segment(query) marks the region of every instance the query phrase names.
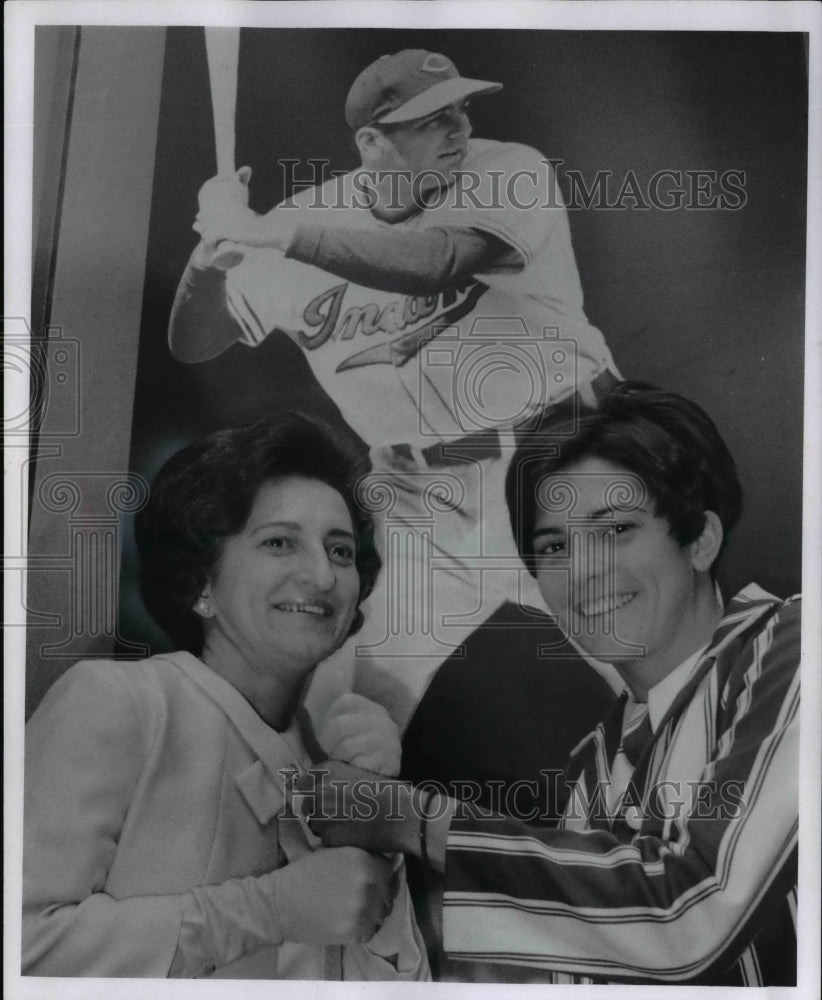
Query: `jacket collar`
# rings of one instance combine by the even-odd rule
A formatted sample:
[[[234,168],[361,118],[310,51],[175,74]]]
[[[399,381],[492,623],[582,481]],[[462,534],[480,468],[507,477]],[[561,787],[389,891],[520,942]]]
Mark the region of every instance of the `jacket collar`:
[[[283,777],[289,772],[306,770],[313,763],[304,746],[299,731],[305,720],[298,714],[285,731],[281,733],[270,727],[254,710],[245,698],[227,681],[190,653],[180,651],[162,656],[183,672],[196,687],[221,709],[238,734],[257,757],[255,762],[235,777],[235,783],[260,823],[264,825],[276,816],[286,815],[285,805],[288,797]],[[313,842],[313,837],[299,816],[300,825],[306,838]]]

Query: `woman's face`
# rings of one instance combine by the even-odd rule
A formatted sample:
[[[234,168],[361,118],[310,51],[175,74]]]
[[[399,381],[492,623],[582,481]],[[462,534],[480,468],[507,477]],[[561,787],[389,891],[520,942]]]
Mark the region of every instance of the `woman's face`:
[[[343,497],[330,486],[318,480],[290,477],[266,482],[257,495],[244,529],[225,540],[216,572],[204,591],[212,613],[205,621],[205,659],[215,658],[214,666],[236,683],[244,673],[270,670],[303,674],[338,648],[346,638],[358,603],[359,575],[355,563],[355,540],[351,518]]]

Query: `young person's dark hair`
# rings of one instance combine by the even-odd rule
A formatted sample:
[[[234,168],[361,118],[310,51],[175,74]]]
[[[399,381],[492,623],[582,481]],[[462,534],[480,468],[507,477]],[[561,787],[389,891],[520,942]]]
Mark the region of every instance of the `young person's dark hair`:
[[[268,481],[294,476],[322,481],[340,493],[350,511],[356,542],[356,565],[360,578],[359,603],[372,592],[382,561],[375,546],[373,517],[357,502],[356,484],[369,466],[324,423],[295,412],[269,416],[239,428],[220,431],[175,453],[163,466],[152,485],[149,501],[136,517],[135,532],[140,559],[140,585],[144,604],[158,625],[182,648],[199,656],[203,642],[202,618],[192,610],[220,556],[224,539],[243,530],[260,487]],[[349,635],[362,627],[363,615],[358,607]]]
[[[681,396],[642,382],[619,382],[595,408],[580,403],[576,395],[549,408],[540,425],[516,451],[506,476],[506,495],[513,533],[521,558],[532,575],[536,574],[532,536],[538,509],[540,486],[547,478],[587,458],[596,456],[637,476],[655,504],[655,513],[668,521],[672,537],[683,547],[698,538],[704,527],[706,510],[715,511],[723,525],[723,546],[742,511],[742,493],[733,459],[711,418],[695,403]]]

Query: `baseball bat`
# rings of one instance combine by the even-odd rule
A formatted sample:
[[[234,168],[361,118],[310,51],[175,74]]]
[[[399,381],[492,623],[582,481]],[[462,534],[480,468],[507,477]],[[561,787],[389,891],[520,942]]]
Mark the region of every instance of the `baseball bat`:
[[[235,155],[235,130],[240,28],[205,27],[204,31],[212,104],[218,176],[229,178],[236,176]],[[239,264],[244,258],[243,249],[237,244],[227,240],[221,242],[210,266],[226,270]]]

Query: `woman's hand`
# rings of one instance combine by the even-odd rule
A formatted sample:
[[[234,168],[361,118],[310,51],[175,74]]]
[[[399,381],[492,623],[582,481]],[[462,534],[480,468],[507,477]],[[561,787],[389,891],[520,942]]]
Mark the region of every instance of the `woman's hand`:
[[[320,849],[272,873],[276,905],[284,940],[317,944],[345,944],[370,940],[382,924],[392,907],[395,889],[392,861],[352,847],[343,847],[336,849]]]

